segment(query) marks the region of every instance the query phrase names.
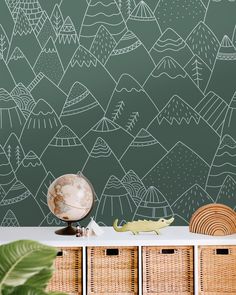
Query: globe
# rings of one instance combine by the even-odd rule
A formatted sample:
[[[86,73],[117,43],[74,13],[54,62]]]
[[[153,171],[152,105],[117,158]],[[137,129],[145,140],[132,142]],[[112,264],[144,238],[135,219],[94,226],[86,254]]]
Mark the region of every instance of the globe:
[[[85,177],[80,174],[67,174],[59,177],[52,182],[48,189],[47,197],[47,201],[49,209],[55,216],[63,221],[65,221],[69,224],[66,228],[56,231],[57,234],[67,235],[71,235],[76,233],[76,229],[71,226],[72,222],[78,221],[86,217],[90,212],[93,206],[94,202],[94,192],[93,188],[91,184]]]

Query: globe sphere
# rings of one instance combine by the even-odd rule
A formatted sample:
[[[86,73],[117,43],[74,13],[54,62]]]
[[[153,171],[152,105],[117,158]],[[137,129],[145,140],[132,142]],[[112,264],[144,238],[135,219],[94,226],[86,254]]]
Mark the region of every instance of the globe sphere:
[[[64,221],[71,222],[77,221],[82,219],[86,217],[92,209],[94,201],[94,191],[92,186],[89,182],[84,176],[75,174],[67,174],[59,177],[52,182],[48,189],[47,198],[48,207],[53,214],[58,218]]]

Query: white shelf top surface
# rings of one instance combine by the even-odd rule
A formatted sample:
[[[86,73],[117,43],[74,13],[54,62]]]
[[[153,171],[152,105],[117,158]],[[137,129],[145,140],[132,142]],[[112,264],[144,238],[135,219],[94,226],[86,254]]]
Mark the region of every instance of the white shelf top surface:
[[[216,237],[205,235],[190,233],[188,226],[171,226],[160,230],[160,235],[156,235],[155,233],[141,233],[137,235],[134,235],[130,232],[117,232],[111,227],[102,227],[104,231],[104,234],[100,236],[80,237],[72,236],[61,236],[54,233],[59,227],[0,227],[0,244],[8,243],[16,240],[20,240],[24,239],[37,241],[47,245],[59,247],[69,247],[92,246],[154,246],[154,245],[158,246],[201,245],[236,245],[236,234],[225,236],[220,236]]]

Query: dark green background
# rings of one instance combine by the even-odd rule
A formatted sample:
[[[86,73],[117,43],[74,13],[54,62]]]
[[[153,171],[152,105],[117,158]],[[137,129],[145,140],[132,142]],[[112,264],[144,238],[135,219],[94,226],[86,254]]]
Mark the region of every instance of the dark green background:
[[[91,214],[99,224],[111,225],[115,218],[119,218],[119,223],[132,220],[175,216],[175,225],[187,225],[194,210],[205,204],[219,201],[235,209],[236,203],[236,91],[236,0],[162,0],[158,1],[120,0],[0,0],[0,226],[45,226],[60,225],[60,221],[50,213],[46,200],[48,186],[57,177],[64,174],[82,172],[93,184],[96,194],[95,205]]]

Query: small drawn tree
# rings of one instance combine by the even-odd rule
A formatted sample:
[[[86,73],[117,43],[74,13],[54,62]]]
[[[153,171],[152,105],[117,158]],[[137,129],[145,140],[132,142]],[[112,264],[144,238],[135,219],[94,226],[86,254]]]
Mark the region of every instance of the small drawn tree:
[[[193,68],[192,71],[193,69],[193,73],[192,75],[193,79],[197,85],[199,88],[200,86],[200,81],[204,80],[201,78],[202,74],[202,72],[201,74],[202,68],[200,63],[196,58],[192,64]]]
[[[17,145],[15,149],[16,166],[18,167],[20,164],[22,159],[22,155],[20,147]]]
[[[125,105],[124,101],[119,101],[115,107],[114,111],[112,113],[112,121],[115,121],[120,118],[121,115],[123,110],[124,110]]]
[[[185,69],[194,82],[197,86],[199,88],[203,91],[204,91],[208,80],[210,76],[211,71],[210,69],[199,56],[195,55],[185,67]]]
[[[51,22],[56,33],[58,35],[62,26],[64,22],[63,16],[59,7],[57,3],[56,5],[55,5],[50,18]]]
[[[118,6],[120,10],[125,21],[126,21],[131,14],[134,8],[135,8],[135,4],[134,0],[118,0]]]
[[[2,59],[6,60],[7,56],[7,54],[9,47],[9,42],[5,32],[1,24],[0,27],[0,59]]]
[[[10,162],[11,160],[12,153],[11,155],[12,150],[10,145],[8,145],[7,148],[7,156],[9,160]]]
[[[139,112],[132,112],[125,127],[126,127],[127,132],[128,131],[131,131],[135,126],[138,121],[139,116]]]

